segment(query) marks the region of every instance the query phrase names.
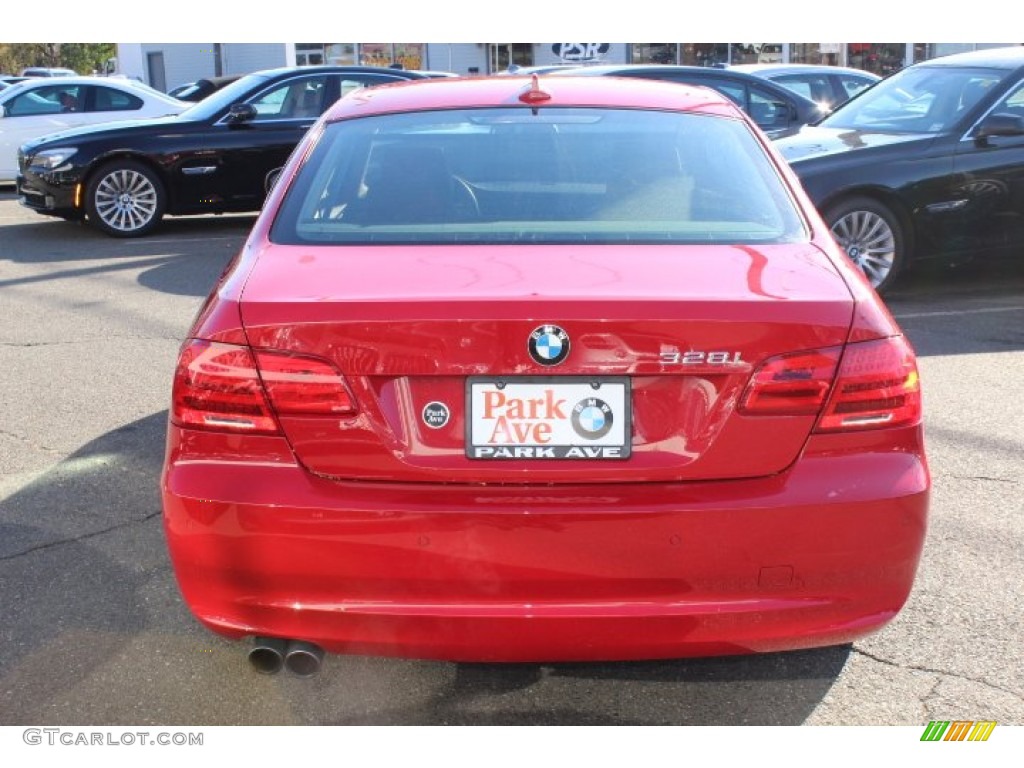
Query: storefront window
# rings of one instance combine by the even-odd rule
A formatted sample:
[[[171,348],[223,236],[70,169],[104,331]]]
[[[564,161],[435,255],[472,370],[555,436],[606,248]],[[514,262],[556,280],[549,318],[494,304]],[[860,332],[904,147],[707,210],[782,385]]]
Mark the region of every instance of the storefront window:
[[[914,63],[942,56],[971,51],[976,49],[980,46],[970,43],[916,43],[914,46]]]
[[[905,65],[906,45],[902,43],[887,44],[883,43],[870,44],[866,43],[848,43],[847,48],[847,62],[848,66],[873,72],[884,77],[902,69]]]
[[[789,48],[790,54],[790,62],[795,63],[819,65],[838,65],[842,63],[840,59],[843,44],[837,43],[791,43]]]
[[[783,59],[782,52],[782,44],[756,43],[731,43],[730,48],[730,64],[758,64],[781,63]]]
[[[295,45],[296,51],[296,64],[299,66],[313,66],[325,64],[324,53],[325,46],[321,43],[299,43]]]
[[[393,49],[394,60],[398,63],[405,69],[425,69],[425,44],[419,43],[404,43],[402,44],[394,44]]]
[[[499,72],[507,69],[514,64],[518,66],[534,66],[533,43],[505,44],[489,44],[489,51],[490,73]]]
[[[633,43],[631,50],[631,62],[639,64],[676,64],[679,45],[675,43],[659,43],[637,44]]]
[[[729,46],[725,43],[710,44],[704,43],[697,44],[681,44],[680,49],[680,64],[700,66],[713,66],[717,64],[724,64],[728,62]]]
[[[359,57],[361,65],[385,67],[396,65],[404,69],[424,69],[424,53],[425,45],[421,43],[410,44],[378,43],[361,43],[359,47]]]
[[[327,63],[333,65],[356,65],[358,61],[355,43],[336,43],[326,45],[324,50]]]

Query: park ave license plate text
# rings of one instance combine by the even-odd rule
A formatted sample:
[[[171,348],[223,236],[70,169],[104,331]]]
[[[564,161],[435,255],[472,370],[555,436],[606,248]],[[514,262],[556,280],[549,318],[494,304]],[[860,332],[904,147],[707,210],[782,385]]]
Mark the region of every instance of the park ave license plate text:
[[[471,459],[626,459],[630,453],[630,398],[629,379],[621,377],[583,378],[578,377],[470,380],[467,386],[467,404],[468,408],[466,454]]]

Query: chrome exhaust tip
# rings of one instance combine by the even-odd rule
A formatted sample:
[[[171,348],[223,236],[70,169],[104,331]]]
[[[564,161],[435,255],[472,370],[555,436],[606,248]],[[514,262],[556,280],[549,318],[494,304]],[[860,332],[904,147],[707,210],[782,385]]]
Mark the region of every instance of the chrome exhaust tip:
[[[284,658],[284,664],[289,672],[299,677],[311,677],[317,674],[321,668],[324,652],[319,646],[308,642],[294,640],[288,643]]]
[[[274,674],[280,671],[284,665],[288,642],[284,639],[256,637],[252,648],[249,652],[248,659],[253,668],[257,671],[264,674]]]

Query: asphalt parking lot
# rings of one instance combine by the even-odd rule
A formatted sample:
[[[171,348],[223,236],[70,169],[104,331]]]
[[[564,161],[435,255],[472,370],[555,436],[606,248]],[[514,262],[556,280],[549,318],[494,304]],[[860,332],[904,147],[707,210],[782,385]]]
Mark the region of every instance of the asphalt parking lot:
[[[179,597],[163,542],[157,488],[170,383],[178,346],[209,287],[243,240],[253,219],[245,216],[170,220],[150,239],[113,240],[86,227],[42,218],[18,206],[11,187],[0,187],[0,688],[0,725],[33,724],[727,724],[925,725],[930,720],[994,720],[1001,724],[1024,724],[1024,527],[1024,262],[921,272],[888,299],[918,351],[925,396],[926,430],[934,487],[928,542],[914,592],[902,614],[883,631],[849,647],[751,657],[608,664],[484,665],[330,656],[316,679],[256,675],[247,665],[244,645],[220,640],[197,625]]]

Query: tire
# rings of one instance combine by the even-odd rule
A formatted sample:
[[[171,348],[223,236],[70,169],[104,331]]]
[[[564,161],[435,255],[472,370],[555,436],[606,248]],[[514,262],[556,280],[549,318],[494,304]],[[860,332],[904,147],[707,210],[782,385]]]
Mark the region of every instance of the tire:
[[[138,162],[129,160],[117,160],[100,167],[89,181],[86,192],[86,209],[89,222],[110,236],[127,238],[144,236],[158,226],[166,208],[166,193],[162,182],[153,170]]]
[[[877,292],[882,293],[890,287],[905,268],[907,260],[907,237],[899,217],[886,205],[872,198],[864,197],[853,197],[842,201],[827,210],[824,217],[836,241],[849,258],[860,268]]]

